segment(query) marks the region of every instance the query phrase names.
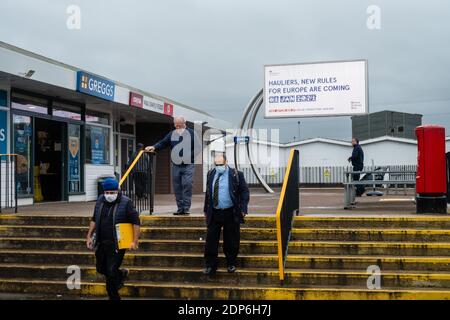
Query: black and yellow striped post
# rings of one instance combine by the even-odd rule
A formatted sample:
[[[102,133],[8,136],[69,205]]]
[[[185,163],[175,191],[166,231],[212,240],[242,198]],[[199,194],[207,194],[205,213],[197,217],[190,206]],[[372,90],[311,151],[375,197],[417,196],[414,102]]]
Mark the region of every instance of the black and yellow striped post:
[[[280,281],[284,282],[285,265],[291,233],[294,217],[299,211],[299,150],[291,149],[289,158],[279,199],[276,214],[277,239],[278,247],[278,252],[279,274]]]

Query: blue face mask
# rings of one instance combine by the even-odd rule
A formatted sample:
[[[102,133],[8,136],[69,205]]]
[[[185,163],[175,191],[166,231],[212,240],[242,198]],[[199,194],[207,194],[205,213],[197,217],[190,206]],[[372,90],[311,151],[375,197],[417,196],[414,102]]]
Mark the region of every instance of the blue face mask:
[[[226,166],[216,166],[216,172],[220,173],[218,174],[223,174],[226,170]]]

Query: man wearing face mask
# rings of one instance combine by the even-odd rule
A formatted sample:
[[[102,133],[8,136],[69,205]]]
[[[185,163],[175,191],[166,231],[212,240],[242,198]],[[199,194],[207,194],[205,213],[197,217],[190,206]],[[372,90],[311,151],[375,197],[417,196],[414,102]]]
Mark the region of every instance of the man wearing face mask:
[[[212,275],[217,271],[218,257],[218,249],[221,231],[223,227],[223,250],[226,257],[227,265],[227,271],[233,274],[236,270],[236,262],[239,250],[240,236],[240,224],[244,222],[244,218],[247,213],[247,209],[250,195],[248,187],[242,172],[228,166],[225,154],[221,154],[214,157],[215,168],[209,171],[207,177],[207,186],[204,209],[207,225],[207,233],[205,247],[205,257],[206,267],[202,273]]]
[[[138,247],[138,243],[140,232],[140,223],[139,214],[135,209],[131,200],[120,193],[117,180],[113,178],[107,178],[103,183],[104,194],[99,197],[95,206],[94,213],[90,225],[87,237],[87,247],[91,250],[95,249],[96,263],[97,272],[104,275],[106,279],[106,289],[110,300],[120,300],[119,289],[123,287],[125,279],[128,277],[129,270],[120,268],[126,249],[118,249],[116,229],[116,225],[120,223],[129,223],[133,224],[134,237],[130,249],[135,251]]]

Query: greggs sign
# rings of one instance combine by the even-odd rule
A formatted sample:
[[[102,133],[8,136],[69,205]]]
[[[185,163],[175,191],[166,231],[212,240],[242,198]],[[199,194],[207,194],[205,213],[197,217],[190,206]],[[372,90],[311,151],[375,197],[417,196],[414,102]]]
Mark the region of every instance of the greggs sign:
[[[77,71],[77,91],[111,101],[114,101],[115,89],[115,84],[108,80],[90,74],[82,71]]]

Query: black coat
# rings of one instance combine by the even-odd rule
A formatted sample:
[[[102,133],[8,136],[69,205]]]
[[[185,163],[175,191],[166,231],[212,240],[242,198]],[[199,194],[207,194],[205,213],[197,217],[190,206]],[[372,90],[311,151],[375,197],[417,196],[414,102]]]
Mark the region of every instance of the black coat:
[[[364,164],[364,153],[360,145],[358,144],[353,147],[353,149],[352,156],[350,157],[352,165],[355,169],[359,171],[363,170]]]
[[[229,177],[230,196],[234,205],[233,210],[234,219],[236,223],[244,223],[244,218],[242,217],[242,213],[248,214],[248,206],[250,195],[249,189],[244,176],[243,172],[230,168]],[[213,182],[216,171],[216,169],[211,169],[207,175],[207,185],[205,196],[204,211],[208,226],[211,221],[211,218],[213,214]]]

